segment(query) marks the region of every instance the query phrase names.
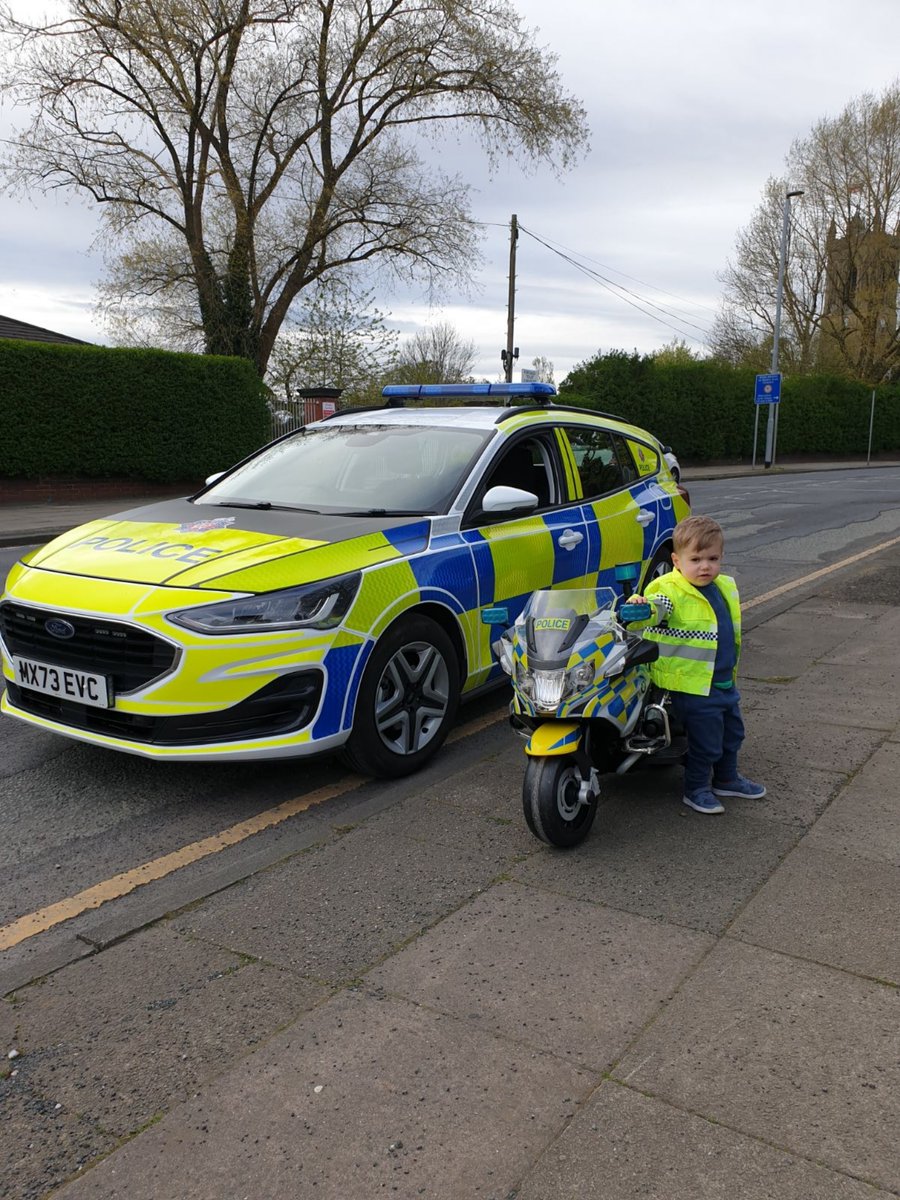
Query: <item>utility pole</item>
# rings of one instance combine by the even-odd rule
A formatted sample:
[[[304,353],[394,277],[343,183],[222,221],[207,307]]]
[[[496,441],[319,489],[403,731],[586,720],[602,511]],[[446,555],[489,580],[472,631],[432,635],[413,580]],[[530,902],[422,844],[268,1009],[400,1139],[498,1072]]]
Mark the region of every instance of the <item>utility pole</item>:
[[[805,194],[802,189],[786,191],[783,207],[783,219],[780,250],[771,365],[771,374],[778,374],[778,369],[780,331],[787,249],[789,234],[791,199]],[[768,406],[768,411],[764,467],[769,468],[774,464],[775,458],[777,434],[778,410],[779,405],[773,403]]]
[[[516,251],[518,236],[517,214],[512,214],[510,226],[509,283],[508,300],[507,337],[506,348],[501,351],[501,359],[504,369],[504,377],[506,382],[512,382],[513,366],[513,361],[519,357],[519,350],[514,345],[515,296]]]

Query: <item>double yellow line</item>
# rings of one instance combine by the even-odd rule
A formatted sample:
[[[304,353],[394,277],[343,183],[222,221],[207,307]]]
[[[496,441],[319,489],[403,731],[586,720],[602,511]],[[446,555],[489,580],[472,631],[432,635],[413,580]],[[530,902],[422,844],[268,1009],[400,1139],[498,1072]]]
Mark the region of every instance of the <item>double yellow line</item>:
[[[111,900],[121,898],[142,886],[239,843],[260,832],[351,790],[364,782],[359,776],[345,776],[335,783],[271,808],[215,834],[105,880],[70,897],[44,907],[0,928],[0,950],[5,950]],[[898,536],[742,603],[742,610],[748,610],[803,586],[900,543]],[[506,714],[506,708],[456,728],[447,741],[455,742],[500,721]]]

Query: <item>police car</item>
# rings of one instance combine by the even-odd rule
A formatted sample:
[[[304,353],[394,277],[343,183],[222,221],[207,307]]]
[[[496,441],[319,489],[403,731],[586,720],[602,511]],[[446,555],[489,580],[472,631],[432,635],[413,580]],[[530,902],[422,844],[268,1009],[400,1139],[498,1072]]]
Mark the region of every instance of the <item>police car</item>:
[[[12,568],[0,605],[0,643],[6,680],[3,712],[49,731],[109,748],[161,759],[241,759],[297,756],[339,750],[356,770],[389,778],[415,771],[440,748],[460,701],[503,678],[490,649],[497,621],[512,620],[536,588],[614,585],[614,567],[624,562],[640,562],[642,581],[668,567],[673,525],[689,512],[686,494],[675,484],[653,435],[612,417],[554,403],[554,389],[545,383],[388,387],[383,407],[343,412],[284,436],[211,481],[193,497],[156,503],[81,526],[26,556]]]

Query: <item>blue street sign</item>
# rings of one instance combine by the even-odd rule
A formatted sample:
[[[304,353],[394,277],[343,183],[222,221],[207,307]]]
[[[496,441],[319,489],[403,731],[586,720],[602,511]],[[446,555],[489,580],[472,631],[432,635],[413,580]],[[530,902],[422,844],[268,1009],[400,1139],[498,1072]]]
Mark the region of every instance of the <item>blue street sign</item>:
[[[755,387],[755,401],[756,405],[776,403],[780,402],[781,396],[781,381],[782,377],[780,373],[773,374],[761,374],[756,376]]]

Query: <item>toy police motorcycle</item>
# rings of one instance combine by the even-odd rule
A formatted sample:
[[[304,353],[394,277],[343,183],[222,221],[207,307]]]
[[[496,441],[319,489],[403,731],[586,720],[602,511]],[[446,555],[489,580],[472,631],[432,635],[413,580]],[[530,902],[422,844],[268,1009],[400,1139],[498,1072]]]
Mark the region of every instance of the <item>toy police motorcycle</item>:
[[[651,758],[660,765],[679,762],[685,750],[683,737],[673,735],[668,695],[650,684],[649,664],[658,656],[658,645],[626,630],[627,623],[651,618],[650,604],[628,604],[611,588],[535,591],[513,626],[493,646],[514,687],[509,717],[514,729],[527,739],[523,800],[525,819],[534,836],[556,847],[571,847],[586,838],[597,812],[601,774],[626,772],[637,763]],[[616,579],[624,586],[637,580],[638,565],[628,564],[616,569]]]

